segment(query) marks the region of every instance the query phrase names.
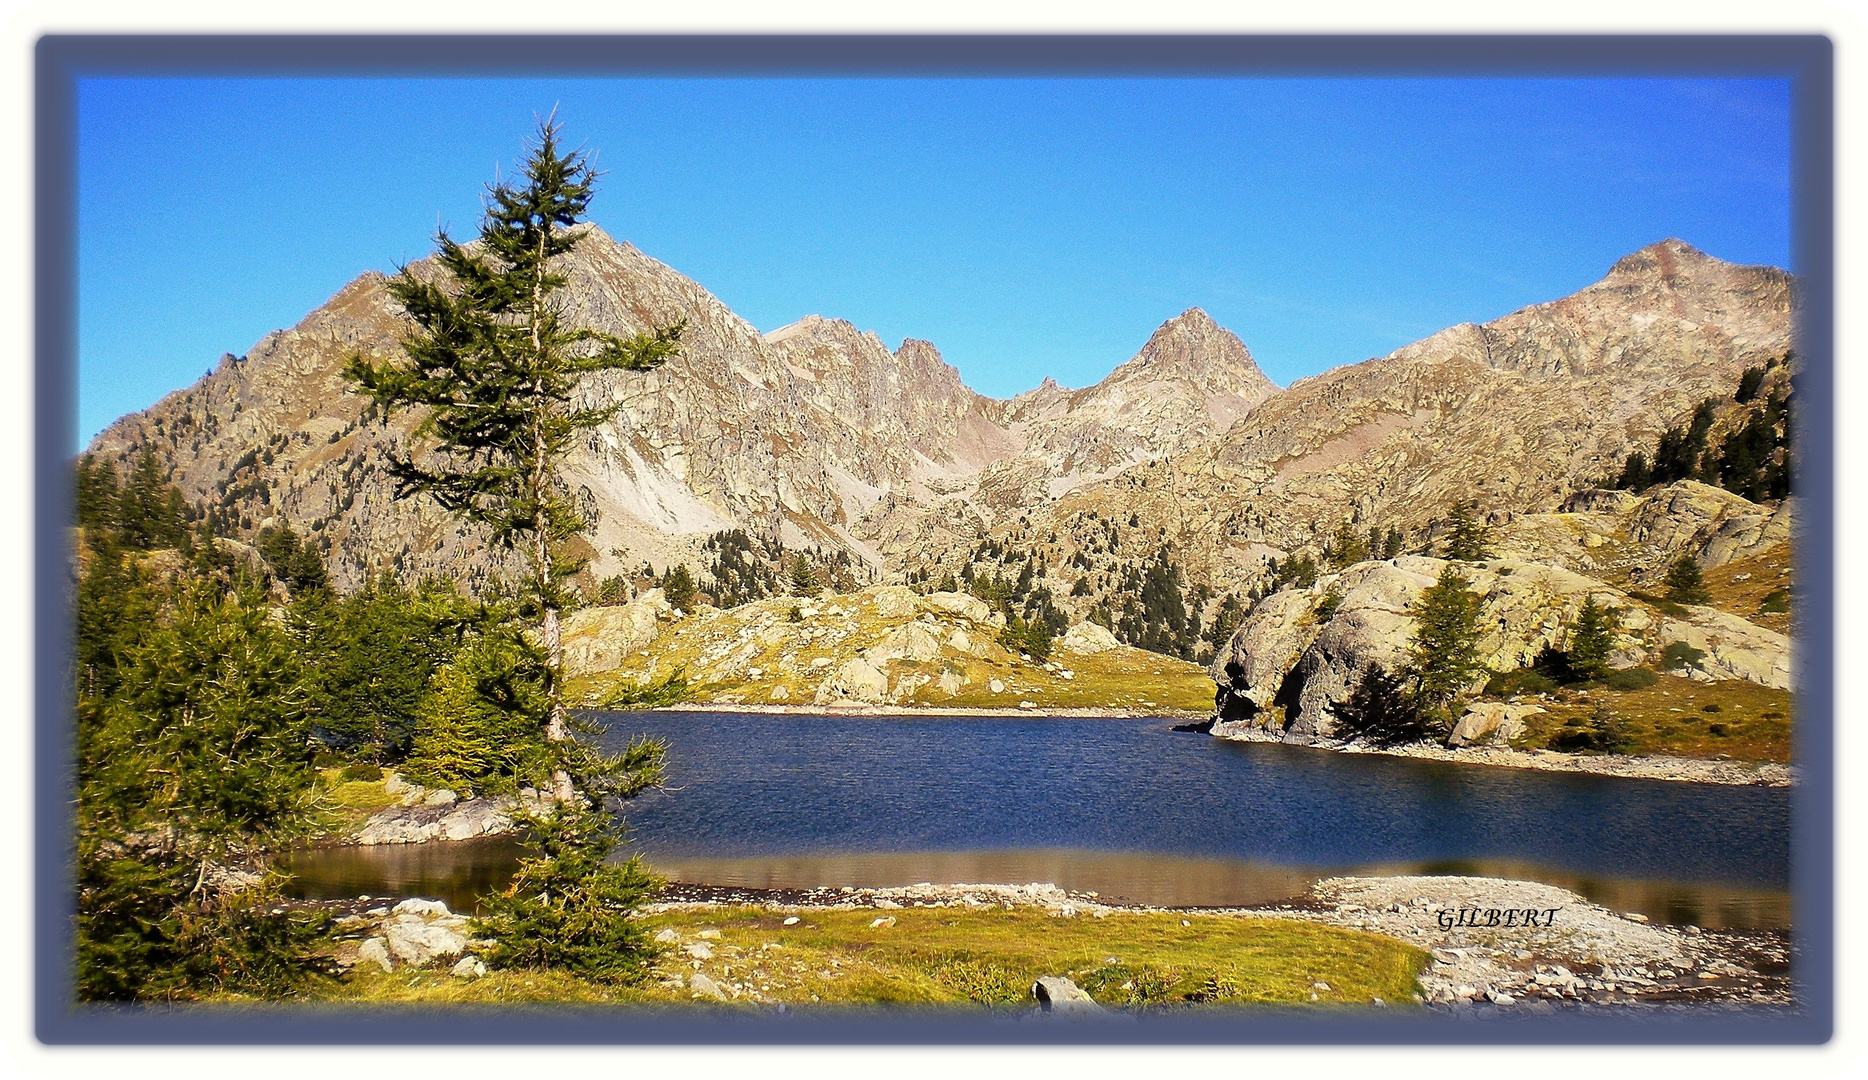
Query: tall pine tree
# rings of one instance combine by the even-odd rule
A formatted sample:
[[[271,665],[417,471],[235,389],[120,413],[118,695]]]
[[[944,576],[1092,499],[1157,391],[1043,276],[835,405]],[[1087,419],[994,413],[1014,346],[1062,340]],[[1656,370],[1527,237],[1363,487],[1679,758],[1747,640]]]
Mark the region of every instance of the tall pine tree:
[[[433,278],[403,270],[388,287],[415,326],[402,340],[402,357],[377,362],[353,356],[345,373],[385,416],[409,408],[422,413],[412,435],[431,452],[393,460],[399,495],[427,494],[452,513],[486,528],[494,543],[521,552],[526,566],[525,590],[547,658],[547,739],[554,744],[572,741],[563,703],[560,613],[573,602],[566,583],[585,563],[570,552],[570,541],[592,528],[560,474],[562,459],[575,437],[614,418],[622,403],[586,404],[578,394],[588,375],[653,369],[675,353],[684,327],[679,322],[629,339],[567,324],[561,291],[567,280],[560,261],[584,238],[583,220],[597,176],[583,153],[560,151],[557,124],[542,121],[516,184],[498,180],[489,187],[477,245],[462,246],[441,230]],[[575,797],[569,747],[553,771],[552,785],[563,802]]]

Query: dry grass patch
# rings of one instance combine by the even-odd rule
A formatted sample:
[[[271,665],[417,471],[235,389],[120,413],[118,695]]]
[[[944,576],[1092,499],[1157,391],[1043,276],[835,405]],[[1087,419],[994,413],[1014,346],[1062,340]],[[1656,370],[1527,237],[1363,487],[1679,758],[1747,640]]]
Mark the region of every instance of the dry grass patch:
[[[1791,544],[1777,544],[1756,556],[1736,561],[1704,572],[1703,579],[1716,608],[1788,636],[1791,626],[1789,596],[1793,580],[1790,562]]]
[[[1785,763],[1789,761],[1792,705],[1791,692],[1737,680],[1704,682],[1662,673],[1654,685],[1639,690],[1617,691],[1599,687],[1583,690],[1558,690],[1537,699],[1547,712],[1526,717],[1527,733],[1512,744],[1521,749],[1561,748],[1563,731],[1593,723],[1600,709],[1610,717],[1627,743],[1622,753]]]

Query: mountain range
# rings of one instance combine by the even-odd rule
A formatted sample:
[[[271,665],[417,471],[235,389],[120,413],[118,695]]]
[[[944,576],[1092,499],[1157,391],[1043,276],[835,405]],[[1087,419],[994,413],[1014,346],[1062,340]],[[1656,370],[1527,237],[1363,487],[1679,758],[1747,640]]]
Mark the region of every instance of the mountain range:
[[[896,349],[845,321],[811,316],[763,335],[694,281],[594,227],[564,262],[571,320],[621,335],[685,320],[681,354],[654,372],[603,374],[585,386],[592,401],[621,402],[619,414],[574,449],[566,473],[595,517],[590,582],[644,565],[702,564],[705,538],[732,527],[793,547],[845,553],[867,578],[946,574],[968,564],[982,543],[1017,546],[1077,617],[1121,587],[1121,571],[1168,549],[1186,577],[1214,594],[1252,582],[1274,558],[1317,549],[1340,525],[1397,530],[1413,543],[1431,536],[1454,503],[1474,499],[1496,524],[1548,510],[1617,472],[1629,451],[1649,447],[1706,397],[1728,397],[1745,368],[1780,364],[1792,351],[1793,279],[1781,269],[1730,264],[1670,239],[1621,258],[1596,285],[1484,324],[1459,324],[1391,353],[1277,388],[1257,366],[1244,342],[1195,307],[1161,325],[1133,357],[1093,387],[1066,390],[1051,380],[1008,400],[974,393],[930,343],[909,338]],[[365,273],[304,319],[97,436],[89,452],[121,466],[152,450],[188,498],[211,505],[236,533],[284,523],[316,539],[340,588],[384,571],[481,579],[504,568],[503,557],[424,499],[395,500],[386,455],[406,444],[414,418],[373,419],[340,374],[350,354],[393,355],[403,324],[379,273]]]

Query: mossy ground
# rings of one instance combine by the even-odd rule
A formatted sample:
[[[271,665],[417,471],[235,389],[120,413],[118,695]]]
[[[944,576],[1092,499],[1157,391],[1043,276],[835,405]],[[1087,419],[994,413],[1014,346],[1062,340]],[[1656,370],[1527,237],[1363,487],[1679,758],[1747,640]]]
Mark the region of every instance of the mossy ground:
[[[1526,717],[1527,733],[1511,744],[1520,749],[1551,748],[1566,727],[1589,723],[1599,707],[1614,717],[1627,743],[1620,752],[1642,755],[1664,755],[1694,758],[1723,758],[1755,762],[1789,762],[1792,696],[1788,691],[1737,680],[1702,682],[1662,673],[1652,686],[1623,692],[1603,687],[1556,690],[1538,697],[1522,699],[1541,705],[1546,711]]]
[[[494,972],[481,979],[456,979],[443,970],[384,973],[366,965],[341,982],[327,984],[319,996],[344,1001],[449,1003],[592,1002],[698,1005],[684,980],[698,969],[731,997],[726,1007],[766,1005],[1029,1005],[1029,986],[1041,975],[1067,975],[1105,1005],[1122,1007],[1246,1005],[1260,1003],[1338,1005],[1385,1003],[1411,1006],[1416,977],[1429,959],[1423,951],[1385,937],[1291,920],[1202,914],[1118,913],[1103,918],[1053,916],[1038,908],[803,910],[796,925],[784,926],[788,912],[751,906],[662,913],[644,920],[654,931],[673,927],[690,944],[706,929],[719,935],[704,941],[714,956],[699,961],[675,945],[657,962],[655,977],[639,986],[605,986],[556,972]],[[872,927],[878,917],[894,917],[893,926]]]
[[[339,767],[320,769],[314,792],[318,828],[326,834],[340,834],[353,830],[377,812],[395,804],[398,800],[386,791],[384,780],[345,780]]]

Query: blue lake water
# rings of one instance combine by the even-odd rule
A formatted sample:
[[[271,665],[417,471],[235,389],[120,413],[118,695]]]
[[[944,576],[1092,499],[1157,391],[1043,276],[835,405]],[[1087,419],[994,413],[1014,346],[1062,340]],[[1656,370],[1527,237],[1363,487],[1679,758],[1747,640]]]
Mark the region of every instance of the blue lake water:
[[[1169,719],[879,717],[653,712],[602,715],[613,748],[642,733],[668,742],[668,785],[629,803],[630,848],[674,880],[770,887],[909,884],[919,881],[1044,881],[1144,902],[1187,905],[1261,903],[1296,895],[1326,873],[1481,873],[1549,881],[1620,908],[1707,926],[1786,925],[1790,823],[1788,791],[1479,767],[1228,741],[1169,731]],[[377,874],[456,893],[497,881],[509,869],[517,847],[497,842],[321,856],[350,866],[342,874],[307,861],[310,891],[342,895]]]

